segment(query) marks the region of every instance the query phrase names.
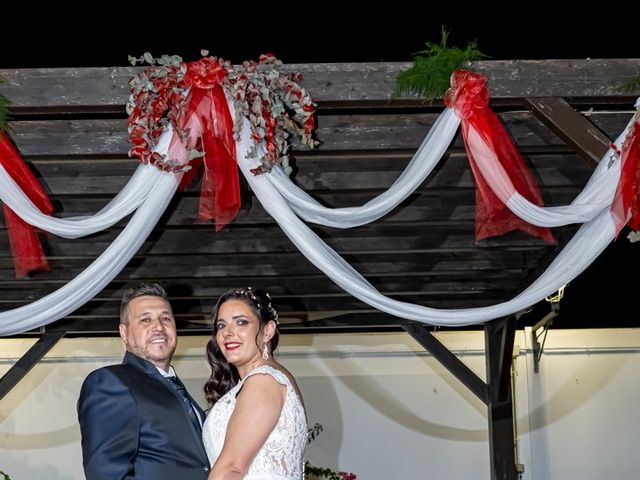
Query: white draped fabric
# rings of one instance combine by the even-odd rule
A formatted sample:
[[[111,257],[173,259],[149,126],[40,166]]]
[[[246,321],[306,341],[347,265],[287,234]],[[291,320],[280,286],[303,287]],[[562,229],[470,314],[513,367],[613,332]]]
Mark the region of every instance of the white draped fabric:
[[[507,173],[497,159],[495,153],[488,147],[474,128],[469,126],[469,141],[470,147],[475,153],[474,157],[481,172],[491,189],[502,202],[516,215],[529,223],[544,227],[555,227],[575,223],[583,223],[594,219],[601,211],[610,207],[616,190],[620,173],[620,162],[611,148],[600,161],[590,180],[583,190],[570,205],[547,207],[541,207],[529,201],[517,192]],[[615,143],[619,148],[635,118],[635,116],[628,124],[624,131],[618,138]],[[609,158],[615,159],[610,163]]]
[[[20,215],[23,220],[36,227],[60,237],[73,239],[99,232],[113,225],[139,207],[146,199],[160,177],[162,172],[153,166],[141,164],[126,185],[111,202],[93,216],[84,217],[57,218],[42,213],[11,178],[4,168],[0,164],[0,184],[3,191],[2,198],[9,207]]]
[[[137,210],[120,234],[99,257],[74,279],[56,291],[30,304],[11,310],[0,313],[0,335],[11,335],[37,328],[64,317],[79,308],[99,293],[123,269],[138,250],[152,231],[176,191],[180,178],[174,174],[162,172],[154,167],[141,165],[123,191],[106,207],[93,217],[76,217],[63,220],[41,214],[21,191],[18,200],[10,195],[18,187],[0,166],[4,174],[0,176],[0,198],[9,205],[20,216],[27,221],[34,220],[32,224],[40,228],[48,226],[61,231],[60,235],[73,239],[80,232],[93,233],[102,221],[106,228],[117,221],[116,217],[128,211]],[[168,131],[163,134],[157,150],[161,153],[166,153],[172,133]],[[122,193],[132,188],[133,183],[139,184],[140,192]],[[146,183],[140,172],[147,171]],[[65,225],[69,227],[69,232],[64,230]]]
[[[529,287],[511,300],[493,306],[462,309],[435,309],[392,299],[383,295],[323,241],[293,213],[290,203],[275,186],[269,175],[255,176],[249,172],[258,164],[255,160],[247,159],[246,154],[252,146],[247,127],[243,129],[243,133],[238,143],[238,163],[249,184],[267,212],[272,216],[295,245],[310,261],[343,289],[364,302],[380,310],[400,318],[418,321],[433,325],[450,326],[461,326],[483,322],[515,313],[527,308],[551,294],[581,273],[604,249],[615,236],[615,225],[608,209],[602,210],[592,221],[585,223],[544,273]],[[626,129],[617,141],[621,142],[626,134]],[[283,182],[274,182],[281,187]],[[303,208],[298,204],[297,209]]]
[[[360,207],[330,208],[320,204],[303,190],[293,184],[281,168],[276,166],[268,177],[270,181],[288,203],[293,211],[306,221],[336,228],[349,228],[369,223],[383,216],[405,200],[427,177],[441,158],[452,140],[459,122],[453,110],[447,108],[434,125],[405,170],[389,189]],[[575,223],[583,223],[594,219],[601,211],[610,207],[615,193],[620,173],[620,163],[611,148],[604,156],[584,189],[570,205],[541,207],[530,202],[516,191],[506,172],[499,162],[494,151],[488,147],[474,128],[469,126],[469,141],[481,173],[494,193],[515,214],[529,223],[544,227],[555,227]],[[615,142],[618,151],[636,117],[635,115]],[[613,155],[615,161],[609,162]]]
[[[151,165],[140,164],[128,182],[113,200],[108,203],[104,208],[94,215],[89,217],[81,217],[59,218],[44,214],[37,208],[8,174],[0,164],[0,198],[6,204],[26,222],[42,230],[64,238],[78,238],[99,232],[111,226],[138,208],[148,197],[161,177],[166,176],[163,172]],[[160,137],[156,151],[163,152],[168,151],[172,131],[167,131]]]
[[[543,274],[525,290],[509,301],[488,307],[463,309],[437,309],[394,300],[384,296],[314,233],[299,217],[311,222],[341,228],[366,224],[383,216],[399,204],[423,182],[443,155],[456,133],[459,121],[453,110],[446,108],[403,173],[386,192],[359,207],[331,209],[323,206],[293,184],[278,166],[271,173],[255,176],[249,171],[260,162],[246,157],[253,147],[248,120],[244,120],[241,138],[237,142],[237,158],[240,168],[260,202],[292,241],[309,260],[346,291],[373,307],[398,317],[434,325],[457,326],[479,323],[521,311],[553,293],[584,270],[602,251],[615,236],[615,226],[609,210],[620,175],[619,159],[611,150],[602,160],[584,190],[570,205],[547,207],[533,205],[517,193],[492,151],[474,130],[470,129],[469,142],[482,174],[493,191],[514,213],[530,223],[541,226],[557,226],[572,223],[584,223],[577,233]],[[126,187],[103,209],[92,217],[56,218],[41,214],[4,171],[0,171],[0,198],[28,223],[60,236],[74,238],[94,233],[110,226],[131,212],[136,212],[118,238],[80,275],[60,289],[34,303],[12,310],[0,313],[0,335],[9,335],[33,329],[64,317],[91,299],[117,275],[143,243],[161,216],[177,188],[179,177],[148,166],[140,166]],[[166,152],[171,136],[169,131],[163,135],[157,150],[161,153]],[[615,142],[619,148],[628,131],[628,126]]]
[[[298,215],[305,220],[313,223],[340,228],[349,228],[370,223],[385,215],[398,205],[420,186],[441,159],[455,136],[460,122],[454,111],[448,107],[435,123],[403,172],[390,188],[361,207],[331,208],[324,207],[303,190],[296,186],[279,166],[274,167],[267,177]],[[245,158],[245,154],[237,157]]]

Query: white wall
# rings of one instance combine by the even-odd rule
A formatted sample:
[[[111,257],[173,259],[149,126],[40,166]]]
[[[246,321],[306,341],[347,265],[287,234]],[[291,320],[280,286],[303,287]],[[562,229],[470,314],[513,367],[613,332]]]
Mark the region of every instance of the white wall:
[[[307,448],[306,457],[315,464],[353,471],[362,480],[390,478],[445,480],[489,479],[489,467],[486,407],[407,335],[399,334],[339,335],[284,335],[278,358],[296,374],[304,394],[310,423],[319,422],[325,427],[322,435]],[[529,332],[517,332],[515,391],[519,461],[525,465],[525,480],[571,479],[592,480],[607,478],[620,480],[640,478],[640,456],[634,443],[640,423],[636,410],[640,402],[640,330],[550,330],[539,372],[534,374]],[[16,479],[74,480],[83,478],[75,404],[82,380],[92,369],[120,361],[123,352],[120,339],[112,338],[62,340],[0,403],[0,468]],[[201,388],[209,372],[203,355],[206,337],[182,337],[174,365],[192,393],[204,404]],[[456,353],[472,370],[484,379],[483,332],[439,332],[438,338]],[[32,344],[32,340],[0,339],[0,374],[4,373]]]
[[[529,443],[527,466],[532,479],[587,479],[640,480],[640,459],[636,440],[640,427],[640,417],[637,412],[640,405],[640,329],[598,330],[550,331],[538,374],[533,373],[533,359],[531,353],[518,360],[518,387],[520,398],[518,409],[521,439]],[[530,347],[530,338],[527,334],[524,339]]]

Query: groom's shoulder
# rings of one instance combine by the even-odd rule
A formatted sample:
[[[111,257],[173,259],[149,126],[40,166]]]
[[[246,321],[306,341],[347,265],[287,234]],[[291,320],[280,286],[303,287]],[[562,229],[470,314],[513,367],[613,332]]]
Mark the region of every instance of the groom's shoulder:
[[[92,371],[88,374],[83,383],[86,384],[93,384],[102,382],[112,380],[119,377],[119,371],[122,369],[123,365],[119,364],[115,364],[113,365],[103,366]]]

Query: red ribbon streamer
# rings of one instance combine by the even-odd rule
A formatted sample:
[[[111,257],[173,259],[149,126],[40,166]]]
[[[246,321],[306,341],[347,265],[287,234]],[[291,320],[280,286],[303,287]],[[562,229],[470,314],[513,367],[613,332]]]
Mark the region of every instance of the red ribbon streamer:
[[[496,114],[488,106],[490,96],[486,86],[487,80],[485,76],[464,70],[457,70],[452,74],[451,86],[444,99],[447,106],[455,109],[461,121],[461,129],[468,157],[476,182],[476,239],[480,240],[488,237],[502,235],[513,230],[519,229],[553,244],[554,239],[549,228],[535,226],[523,220],[511,212],[507,207],[493,192],[481,174],[468,143],[468,133],[470,124],[479,133],[486,144],[495,152],[498,159],[509,176],[516,190],[528,200],[536,205],[543,206],[543,201],[535,180]]]
[[[5,205],[3,205],[5,217],[14,264],[16,278],[26,277],[30,272],[50,269],[41,244],[33,227],[22,220],[18,215]],[[22,190],[41,212],[50,216],[54,210],[44,189],[25,163],[7,136],[0,132],[0,163]]]
[[[622,145],[621,154],[621,169],[620,178],[611,208],[611,212],[616,220],[616,237],[627,222],[634,231],[640,229],[640,121],[637,117]]]
[[[204,150],[203,170],[198,217],[198,221],[214,220],[217,232],[233,220],[240,209],[241,201],[235,142],[233,135],[233,122],[222,86],[218,83],[208,88],[192,87],[189,95],[187,113],[184,120],[184,129],[189,132],[186,146],[175,134],[168,154],[170,158],[188,158],[188,149],[195,148]],[[186,173],[179,187],[183,190],[192,180],[197,172],[196,163],[191,161],[192,169]]]

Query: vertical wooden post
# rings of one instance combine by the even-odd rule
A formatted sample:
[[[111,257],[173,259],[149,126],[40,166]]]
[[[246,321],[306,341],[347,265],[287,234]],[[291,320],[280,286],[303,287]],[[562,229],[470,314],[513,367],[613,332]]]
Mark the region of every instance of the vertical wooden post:
[[[485,351],[487,374],[486,383],[481,380],[452,353],[421,325],[403,325],[405,330],[455,376],[487,405],[490,454],[490,480],[517,480],[519,476],[516,465],[516,457],[511,375],[511,369],[515,334],[516,318],[514,316],[485,324]]]
[[[485,324],[486,366],[487,370],[489,437],[491,472],[491,480],[518,480],[518,475],[516,468],[513,406],[511,382],[511,370],[513,349],[515,333],[515,317],[508,318]]]

